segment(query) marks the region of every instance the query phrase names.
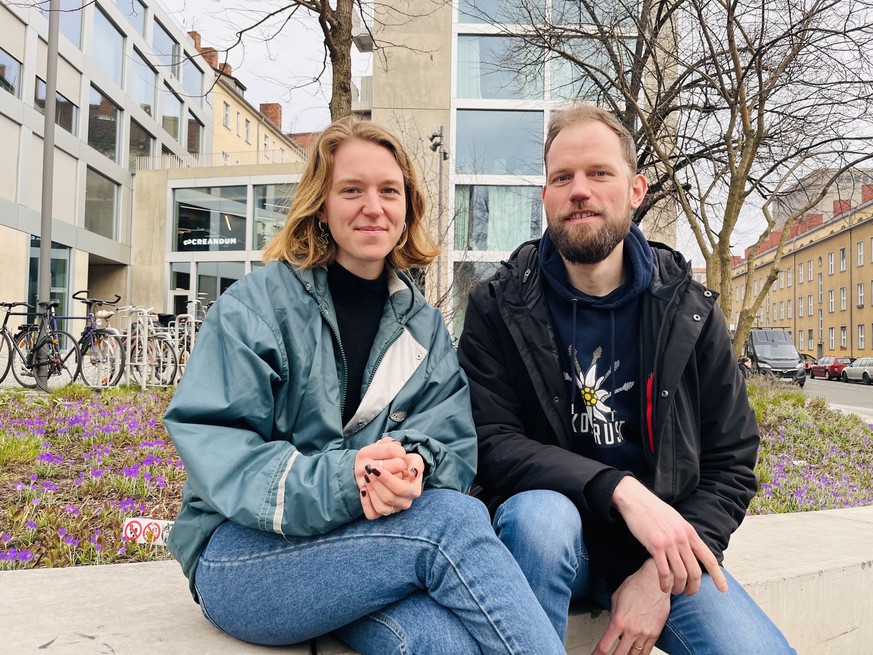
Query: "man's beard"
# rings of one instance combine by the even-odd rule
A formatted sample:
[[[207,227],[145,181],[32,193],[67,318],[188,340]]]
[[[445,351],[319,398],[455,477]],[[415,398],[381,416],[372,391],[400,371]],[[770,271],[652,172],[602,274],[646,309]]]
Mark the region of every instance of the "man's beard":
[[[618,221],[612,216],[597,209],[591,209],[607,219],[601,225],[587,224],[567,224],[566,214],[576,212],[579,208],[574,208],[556,220],[549,220],[547,229],[550,237],[556,248],[563,258],[573,264],[595,264],[604,260],[630,233],[630,221]]]

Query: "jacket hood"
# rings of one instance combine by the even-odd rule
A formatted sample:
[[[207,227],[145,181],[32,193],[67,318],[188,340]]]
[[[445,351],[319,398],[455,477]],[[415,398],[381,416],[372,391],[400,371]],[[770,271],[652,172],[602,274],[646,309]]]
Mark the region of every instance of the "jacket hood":
[[[564,260],[556,249],[547,230],[541,239],[539,254],[542,271],[552,290],[562,299],[568,301],[576,301],[583,305],[600,309],[613,309],[621,306],[637,297],[649,287],[653,275],[654,253],[639,228],[632,223],[629,234],[624,241],[624,264],[627,281],[617,289],[603,297],[593,297],[573,288],[568,282]]]

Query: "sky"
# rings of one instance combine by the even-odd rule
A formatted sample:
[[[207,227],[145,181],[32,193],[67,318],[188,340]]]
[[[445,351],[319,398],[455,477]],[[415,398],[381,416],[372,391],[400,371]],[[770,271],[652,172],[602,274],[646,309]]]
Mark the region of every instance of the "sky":
[[[329,67],[321,76],[321,82],[311,82],[322,73],[323,39],[318,23],[308,14],[301,10],[279,29],[280,21],[272,20],[255,33],[245,36],[242,44],[233,47],[226,55],[234,75],[246,88],[245,98],[254,106],[267,102],[280,102],[283,106],[283,130],[287,132],[319,131],[329,123],[330,72]],[[219,50],[219,61],[224,61],[225,53],[221,51],[236,42],[236,31],[256,22],[272,9],[289,3],[278,0],[163,0],[162,4],[175,21],[187,31],[200,32],[202,47],[210,46]],[[369,61],[360,55],[353,63],[353,75],[366,74]]]

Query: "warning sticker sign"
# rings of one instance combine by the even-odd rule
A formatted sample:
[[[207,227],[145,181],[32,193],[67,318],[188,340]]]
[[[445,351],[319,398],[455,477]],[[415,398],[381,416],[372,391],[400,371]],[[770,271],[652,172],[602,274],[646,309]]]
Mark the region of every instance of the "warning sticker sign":
[[[138,543],[147,543],[157,545],[165,545],[167,539],[174,523],[174,521],[161,520],[141,517],[125,519],[123,526],[122,533],[126,540]]]

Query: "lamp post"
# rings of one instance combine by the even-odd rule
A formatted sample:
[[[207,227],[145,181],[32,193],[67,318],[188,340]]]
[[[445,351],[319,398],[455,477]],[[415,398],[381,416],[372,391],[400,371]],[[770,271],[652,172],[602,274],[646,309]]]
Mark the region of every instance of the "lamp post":
[[[439,156],[438,161],[438,201],[437,230],[440,240],[443,240],[444,221],[443,217],[444,209],[444,169],[443,162],[448,160],[449,154],[444,144],[444,137],[443,126],[439,126],[439,130],[429,135],[430,145],[431,152],[438,152]],[[437,302],[442,304],[443,296],[444,255],[441,247],[440,252],[437,258]]]

